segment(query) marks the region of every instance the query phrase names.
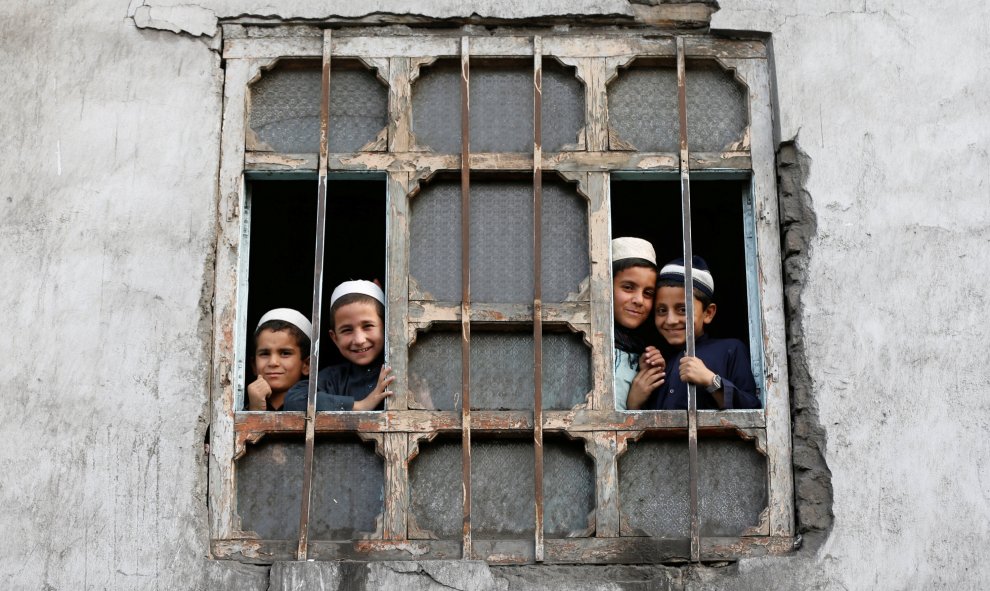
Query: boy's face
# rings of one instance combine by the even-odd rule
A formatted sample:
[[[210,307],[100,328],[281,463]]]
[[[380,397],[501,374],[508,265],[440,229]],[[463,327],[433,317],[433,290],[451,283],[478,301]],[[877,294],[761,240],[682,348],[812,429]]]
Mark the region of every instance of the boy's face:
[[[680,346],[686,343],[685,328],[687,324],[685,302],[685,292],[683,287],[666,286],[658,288],[656,296],[655,318],[656,326],[662,337],[671,345]],[[694,297],[694,309],[693,329],[695,337],[699,337],[703,334],[704,326],[713,320],[716,310],[716,306],[713,302],[705,309],[698,299]]]
[[[334,319],[335,329],[330,331],[331,338],[346,360],[357,365],[370,365],[381,353],[384,346],[384,338],[383,323],[378,314],[377,306],[369,302],[355,302],[345,305],[336,310]]]
[[[255,374],[262,378],[268,383],[274,395],[286,391],[293,385],[304,377],[309,375],[309,358],[303,359],[301,351],[295,338],[288,330],[274,331],[270,329],[264,329],[256,336],[256,351],[251,364]]]
[[[613,279],[613,301],[615,322],[628,329],[634,329],[638,327],[647,319],[652,308],[655,295],[656,271],[646,267],[631,267],[618,272]]]

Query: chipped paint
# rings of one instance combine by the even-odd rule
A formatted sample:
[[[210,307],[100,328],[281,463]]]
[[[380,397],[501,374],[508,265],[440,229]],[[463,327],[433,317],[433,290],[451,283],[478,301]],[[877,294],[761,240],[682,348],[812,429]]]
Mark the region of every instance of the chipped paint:
[[[218,19],[215,13],[210,9],[192,4],[165,6],[144,4],[134,9],[132,17],[136,26],[145,29],[155,29],[186,34],[196,37],[214,37],[218,31]]]

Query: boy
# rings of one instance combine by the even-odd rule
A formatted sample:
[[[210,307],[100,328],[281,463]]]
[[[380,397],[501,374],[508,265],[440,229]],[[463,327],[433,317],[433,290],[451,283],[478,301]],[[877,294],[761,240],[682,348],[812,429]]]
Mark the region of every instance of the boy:
[[[656,255],[651,242],[630,236],[612,239],[613,304],[614,322],[614,390],[616,410],[627,410],[627,398],[634,387],[637,398],[644,398],[664,381],[663,368],[655,369],[639,377],[639,360],[646,346],[642,328],[649,318],[653,306],[656,278]]]
[[[395,379],[390,375],[391,369],[384,366],[382,353],[384,346],[384,295],[382,289],[372,281],[345,281],[335,288],[331,296],[330,313],[334,328],[328,333],[346,361],[321,370],[318,375],[316,409],[320,411],[354,410],[358,411],[380,409],[385,398],[393,394],[387,388]],[[302,380],[293,386],[286,395],[284,409],[305,411],[308,403],[308,380]]]
[[[309,359],[311,324],[299,311],[287,308],[277,308],[262,315],[255,332],[255,352],[251,362],[252,370],[258,378],[247,387],[248,401],[248,410],[281,410],[287,391],[304,377],[309,375]]]
[[[702,409],[734,409],[759,408],[761,403],[758,397],[747,350],[743,343],[735,339],[713,339],[704,334],[704,327],[714,319],[716,308],[714,301],[714,280],[704,260],[696,256],[692,262],[694,319],[686,319],[685,292],[685,269],[683,259],[676,259],[662,268],[658,278],[655,311],[656,326],[664,340],[679,351],[666,361],[666,383],[647,397],[630,392],[629,408],[658,409],[687,409],[687,384],[692,383],[697,386],[697,408]],[[648,368],[657,367],[663,362],[657,349],[651,348],[643,355],[643,365]],[[686,340],[686,330],[693,330],[696,338],[696,357],[687,357],[683,349]]]

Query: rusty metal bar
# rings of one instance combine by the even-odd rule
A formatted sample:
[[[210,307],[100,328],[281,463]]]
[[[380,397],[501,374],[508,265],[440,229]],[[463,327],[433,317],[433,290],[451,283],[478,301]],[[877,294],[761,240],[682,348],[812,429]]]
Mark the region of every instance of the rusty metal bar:
[[[317,216],[316,217],[316,238],[312,308],[312,317],[313,332],[311,338],[310,367],[317,373],[319,365],[321,309],[323,281],[324,243],[327,203],[328,147],[331,57],[331,30],[324,30],[320,116],[320,141]],[[304,469],[299,534],[297,553],[297,560],[306,560],[308,555],[308,533],[313,475],[317,379],[314,373],[309,380],[306,420]]]
[[[471,435],[470,378],[470,177],[470,99],[469,66],[469,39],[462,36],[461,41],[461,251],[462,271],[461,275],[462,291],[461,314],[462,343],[461,352],[462,384],[462,419],[461,423],[462,439],[463,540],[463,559],[470,559],[472,552],[471,501]]]
[[[534,476],[535,490],[535,562],[544,561],[544,507],[543,482],[544,466],[542,418],[542,371],[543,367],[542,346],[542,161],[542,38],[536,35],[533,42],[534,66],[533,82],[534,92],[533,120],[534,124],[533,173],[533,235],[534,293],[533,316],[534,351],[534,457],[535,472]]]
[[[676,37],[677,57],[677,75],[680,140],[680,156],[679,161],[682,210],[683,250],[685,274],[685,306],[686,322],[685,326],[686,356],[695,356],[695,338],[693,326],[694,310],[693,281],[693,253],[691,229],[690,170],[687,126],[686,74],[684,41],[683,37]],[[698,510],[699,487],[697,389],[695,385],[688,383],[688,437],[689,449],[691,561],[700,562],[700,528]]]

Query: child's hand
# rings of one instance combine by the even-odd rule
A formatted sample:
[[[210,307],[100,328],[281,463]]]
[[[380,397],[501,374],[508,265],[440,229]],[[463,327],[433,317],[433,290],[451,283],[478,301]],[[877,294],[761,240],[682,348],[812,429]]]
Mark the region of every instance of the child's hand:
[[[263,378],[259,376],[255,381],[248,385],[247,389],[248,395],[248,410],[267,410],[267,400],[272,394],[272,390],[269,384]]]
[[[656,367],[660,367],[661,369],[665,369],[665,361],[662,355],[658,349],[651,345],[646,348],[640,359],[640,368]]]
[[[383,365],[378,380],[376,387],[367,397],[354,403],[353,410],[357,411],[374,410],[384,399],[393,395],[393,392],[386,388],[396,379],[391,374],[391,368]]]
[[[627,408],[634,410],[641,408],[652,392],[663,384],[665,380],[665,374],[664,367],[662,366],[644,367],[638,372],[631,383],[627,399]]]
[[[715,374],[707,368],[699,358],[686,356],[681,359],[679,366],[679,371],[680,379],[686,383],[692,383],[704,387],[711,385]]]

